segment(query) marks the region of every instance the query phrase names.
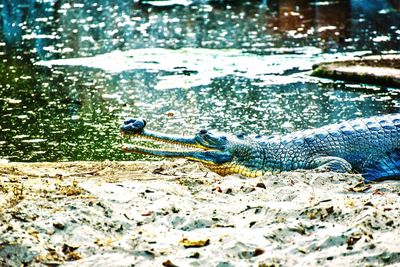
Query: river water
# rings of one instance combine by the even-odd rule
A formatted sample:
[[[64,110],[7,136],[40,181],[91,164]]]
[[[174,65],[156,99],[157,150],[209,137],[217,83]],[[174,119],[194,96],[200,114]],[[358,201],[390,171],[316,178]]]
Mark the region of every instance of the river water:
[[[136,159],[136,155],[126,155],[119,150],[122,142],[117,126],[127,117],[144,117],[152,129],[172,133],[189,135],[202,128],[211,128],[229,132],[266,133],[284,133],[358,117],[399,112],[398,89],[338,82],[309,76],[312,65],[321,62],[370,54],[399,52],[400,46],[400,14],[398,1],[267,1],[267,7],[259,1],[130,1],[3,0],[1,6],[0,43],[0,160],[21,161],[118,160]]]

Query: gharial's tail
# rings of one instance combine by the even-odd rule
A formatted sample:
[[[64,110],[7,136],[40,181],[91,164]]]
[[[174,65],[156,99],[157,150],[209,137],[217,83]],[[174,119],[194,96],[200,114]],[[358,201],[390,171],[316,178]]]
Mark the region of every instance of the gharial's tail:
[[[375,161],[367,164],[364,168],[362,174],[366,183],[375,181],[390,180],[400,180],[400,150],[396,150],[388,153],[382,156],[381,159]]]

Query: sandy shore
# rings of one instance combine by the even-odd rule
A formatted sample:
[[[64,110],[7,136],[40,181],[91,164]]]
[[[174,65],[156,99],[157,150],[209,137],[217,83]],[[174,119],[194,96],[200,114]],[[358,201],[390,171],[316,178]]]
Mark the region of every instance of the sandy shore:
[[[395,265],[400,263],[400,182],[396,181],[374,184],[370,186],[358,185],[361,176],[299,171],[250,179],[234,176],[221,177],[195,164],[179,159],[178,161],[136,162],[8,163],[0,164],[0,266],[58,266],[225,266],[366,266]]]

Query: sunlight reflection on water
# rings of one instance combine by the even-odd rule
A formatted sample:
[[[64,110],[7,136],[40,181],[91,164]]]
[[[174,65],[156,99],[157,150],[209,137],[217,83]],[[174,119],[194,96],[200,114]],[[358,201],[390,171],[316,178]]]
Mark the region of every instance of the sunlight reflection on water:
[[[399,110],[398,93],[395,89],[355,85],[308,77],[307,72],[313,63],[351,55],[361,51],[391,51],[400,47],[399,12],[386,5],[363,7],[348,1],[335,1],[325,5],[294,1],[268,1],[268,8],[260,8],[260,1],[236,3],[198,1],[194,4],[159,7],[135,1],[88,1],[77,3],[62,0],[34,2],[2,1],[0,47],[0,103],[1,109],[0,134],[0,158],[7,158],[14,161],[132,159],[136,157],[121,153],[118,126],[127,116],[141,116],[147,118],[149,127],[166,132],[190,134],[201,128],[214,128],[221,131],[283,133],[356,117],[395,112]],[[37,62],[46,62],[51,68],[40,66]]]

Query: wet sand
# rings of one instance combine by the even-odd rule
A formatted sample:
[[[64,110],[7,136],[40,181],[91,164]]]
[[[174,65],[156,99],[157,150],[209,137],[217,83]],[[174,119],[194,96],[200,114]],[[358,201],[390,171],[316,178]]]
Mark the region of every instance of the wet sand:
[[[172,161],[142,162],[81,162],[59,163],[0,163],[0,266],[134,266],[339,266],[367,266],[394,265],[400,263],[400,181],[391,181],[365,186],[359,183],[360,175],[300,171],[247,179],[235,175],[221,177],[196,164],[182,160]]]

